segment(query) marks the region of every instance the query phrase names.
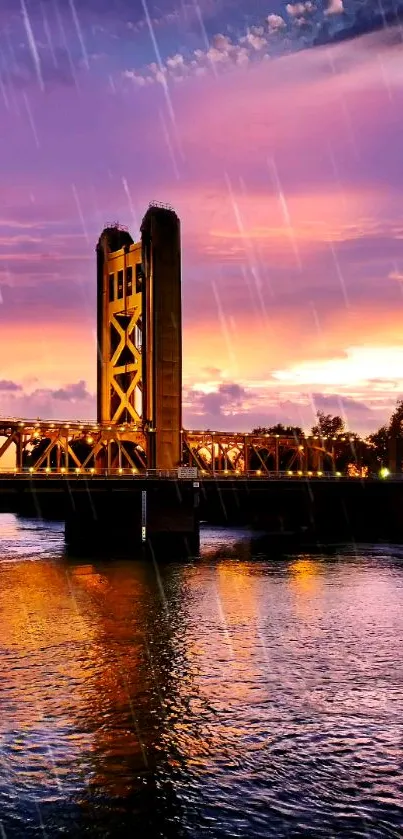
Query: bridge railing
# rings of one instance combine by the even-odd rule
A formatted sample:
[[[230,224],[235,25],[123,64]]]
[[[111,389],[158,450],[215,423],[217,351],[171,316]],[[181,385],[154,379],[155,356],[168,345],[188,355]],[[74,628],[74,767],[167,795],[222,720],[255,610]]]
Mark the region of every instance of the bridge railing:
[[[178,469],[168,470],[125,468],[100,468],[58,467],[42,467],[38,468],[26,467],[19,469],[11,467],[2,467],[0,471],[0,477],[9,477],[25,479],[30,478],[102,478],[116,478],[123,477],[137,479],[143,478],[182,479],[208,481],[220,479],[241,481],[246,480],[288,480],[292,479],[309,480],[336,481],[341,478],[348,478],[352,480],[385,477],[403,480],[403,473],[379,475],[375,473],[366,475],[349,475],[340,472],[318,471],[301,471],[291,470],[281,471],[251,470],[246,471],[236,470],[190,470],[189,475],[184,468],[178,475]]]

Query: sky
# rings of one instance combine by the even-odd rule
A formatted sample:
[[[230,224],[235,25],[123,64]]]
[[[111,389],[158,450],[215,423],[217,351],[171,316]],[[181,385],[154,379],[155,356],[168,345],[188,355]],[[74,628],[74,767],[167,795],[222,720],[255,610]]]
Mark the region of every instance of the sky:
[[[367,434],[386,422],[403,390],[403,2],[399,0],[308,0],[289,4],[275,0],[0,0],[0,414],[4,416],[83,419],[95,417],[96,355],[95,244],[106,222],[116,220],[129,227],[135,241],[148,204],[154,200],[173,205],[181,219],[183,271],[184,426],[244,431],[281,421],[311,427],[317,410],[343,415],[350,429]]]

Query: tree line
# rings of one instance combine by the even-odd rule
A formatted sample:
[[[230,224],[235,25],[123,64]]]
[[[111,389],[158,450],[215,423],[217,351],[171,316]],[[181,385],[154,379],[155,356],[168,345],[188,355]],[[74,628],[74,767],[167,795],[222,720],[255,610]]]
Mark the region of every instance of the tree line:
[[[391,438],[398,438],[402,436],[403,424],[403,399],[399,399],[389,421],[382,426],[375,432],[364,437],[353,431],[347,430],[345,422],[341,416],[328,414],[317,410],[317,423],[311,427],[311,435],[321,438],[339,438],[345,435],[357,445],[364,444],[370,451],[373,459],[381,466],[388,464],[389,452],[389,442]],[[279,423],[268,427],[260,426],[252,429],[252,433],[258,435],[268,434],[273,435],[300,437],[303,433],[302,427]]]

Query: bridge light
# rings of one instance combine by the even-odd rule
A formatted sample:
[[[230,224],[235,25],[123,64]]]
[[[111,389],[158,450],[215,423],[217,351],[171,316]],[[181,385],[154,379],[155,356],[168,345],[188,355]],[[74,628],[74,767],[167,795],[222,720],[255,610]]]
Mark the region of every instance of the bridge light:
[[[111,428],[113,427],[109,426],[107,428],[108,431],[112,429]]]
[[[316,440],[318,439],[318,436],[313,436],[313,439]]]
[[[304,446],[302,445],[301,445],[297,448],[301,451],[305,450],[304,449]]]
[[[334,436],[333,435],[332,440],[337,440],[337,438],[338,437]]]
[[[76,471],[76,474],[79,474],[81,470],[80,469],[78,466],[75,471]]]
[[[34,472],[34,468],[32,467],[33,466],[29,467],[29,472],[32,474]]]
[[[133,468],[132,470],[132,474],[134,475],[137,474],[137,469]]]
[[[292,474],[294,473],[290,470],[286,473],[290,476],[294,475]]]
[[[123,469],[120,467],[118,471],[120,475],[123,474]]]
[[[48,467],[47,466],[45,470],[47,474],[48,473],[50,472],[50,468]]]
[[[336,473],[336,477],[341,477],[341,472],[336,472],[335,475]]]
[[[61,467],[61,470],[60,470],[63,475],[66,471],[65,467]]]
[[[92,444],[94,441],[93,437],[89,435],[88,437],[87,435],[86,441],[88,444]]]
[[[340,438],[343,443],[346,439],[345,437],[344,437],[342,437]]]
[[[262,474],[261,470],[256,470],[256,475],[259,476]]]
[[[388,477],[390,475],[390,471],[388,468],[384,467],[380,469],[379,476],[384,479]]]
[[[91,468],[90,471],[91,474],[94,474],[95,473],[95,469],[93,468]]]
[[[308,471],[307,474],[307,476],[311,476],[314,474],[310,471]]]
[[[298,476],[303,476],[303,472],[301,471],[299,471],[297,472]]]
[[[322,477],[323,476],[323,472],[322,471],[318,471],[317,474],[318,477]]]

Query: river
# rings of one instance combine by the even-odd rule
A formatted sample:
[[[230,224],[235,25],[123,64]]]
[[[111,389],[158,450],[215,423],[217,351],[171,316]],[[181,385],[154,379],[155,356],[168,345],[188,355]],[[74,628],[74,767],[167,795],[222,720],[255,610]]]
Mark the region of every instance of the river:
[[[247,532],[205,528],[202,534],[202,557],[196,561],[154,563],[141,561],[75,561],[64,556],[62,526],[4,515],[0,517],[0,745],[0,839],[58,837],[145,837],[233,839],[300,837],[402,837],[403,817],[403,549],[378,546],[338,548],[321,555],[277,556],[251,542]]]

